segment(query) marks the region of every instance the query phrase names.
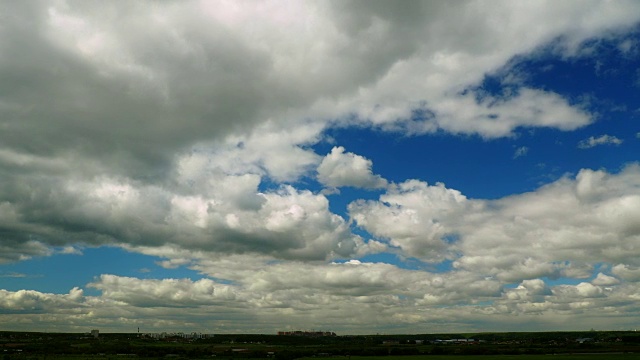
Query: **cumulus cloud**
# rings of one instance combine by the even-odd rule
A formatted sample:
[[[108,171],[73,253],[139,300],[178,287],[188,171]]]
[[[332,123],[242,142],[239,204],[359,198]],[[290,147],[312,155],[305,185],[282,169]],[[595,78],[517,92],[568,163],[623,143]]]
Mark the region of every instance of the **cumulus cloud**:
[[[620,282],[617,278],[602,273],[598,273],[596,277],[591,283],[595,285],[604,286],[618,285]]]
[[[78,302],[83,300],[83,290],[76,287],[71,290],[68,294],[60,295],[48,293],[43,293],[32,290],[20,290],[15,292],[11,292],[6,290],[0,289],[0,310],[12,312],[21,312],[44,313],[55,308],[69,308],[76,307]]]
[[[583,282],[576,285],[560,285],[550,286],[540,279],[523,280],[516,288],[503,288],[500,282],[473,272],[461,271],[439,274],[426,271],[401,269],[389,264],[360,262],[355,260],[344,263],[312,264],[302,267],[292,263],[258,263],[252,271],[252,265],[238,268],[239,272],[226,268],[227,261],[204,259],[200,270],[206,273],[227,272],[234,281],[225,284],[209,279],[143,279],[104,274],[87,285],[99,293],[89,297],[78,287],[65,294],[54,294],[35,291],[0,291],[0,320],[13,322],[19,329],[28,326],[38,328],[43,316],[47,317],[47,328],[81,329],[90,325],[113,330],[141,326],[150,331],[172,329],[177,331],[232,332],[243,331],[268,332],[276,328],[294,328],[311,324],[343,333],[359,333],[373,330],[407,331],[419,324],[432,323],[435,331],[443,326],[448,329],[461,328],[480,330],[473,324],[482,321],[482,327],[494,330],[517,329],[518,322],[513,323],[513,316],[524,317],[523,321],[533,321],[543,329],[544,324],[573,320],[579,323],[597,323],[606,327],[633,323],[619,318],[620,310],[634,317],[638,310],[633,304],[637,301],[638,284],[627,284],[610,287]],[[349,323],[338,320],[350,317]],[[248,261],[255,261],[254,257],[244,257]],[[237,266],[238,257],[231,264]],[[292,270],[299,276],[291,277]],[[176,317],[177,306],[181,316]]]
[[[452,258],[456,268],[475,271],[511,282],[542,277],[588,277],[593,269],[585,264],[601,261],[616,263],[635,262],[640,232],[635,215],[640,209],[640,167],[633,163],[617,174],[583,169],[574,179],[563,178],[536,191],[495,200],[478,200],[468,199],[458,191],[446,188],[443,184],[431,186],[419,181],[409,181],[392,188],[377,201],[358,201],[350,204],[349,210],[354,221],[375,236],[389,240],[392,245],[400,247],[406,254],[430,261]]]
[[[635,265],[621,264],[617,264],[612,269],[612,273],[617,276],[627,281],[637,282],[640,281],[640,266]]]
[[[121,302],[140,307],[180,307],[202,305],[213,305],[221,302],[228,303],[236,300],[236,296],[231,286],[216,283],[208,279],[203,279],[196,281],[185,279],[145,280],[128,277],[120,277],[112,275],[102,275],[97,281],[88,285],[101,291],[104,298]]]
[[[604,134],[598,137],[594,137],[592,136],[587,139],[583,140],[578,143],[578,148],[583,149],[588,149],[596,146],[605,145],[619,145],[623,143],[623,140],[618,138],[614,136]]]
[[[554,40],[554,51],[565,57],[580,57],[584,41],[624,31],[640,20],[640,9],[633,0],[609,3],[475,2],[401,4],[381,1],[320,2],[138,2],[134,4],[50,0],[39,2],[7,2],[0,4],[1,26],[0,91],[0,264],[59,253],[77,254],[84,246],[112,245],[157,257],[164,268],[186,266],[229,284],[211,280],[149,280],[104,274],[88,285],[101,295],[87,297],[79,287],[66,294],[0,290],[0,323],[83,331],[97,325],[120,331],[139,320],[154,329],[195,327],[205,317],[211,329],[227,331],[265,331],[281,325],[284,314],[296,328],[353,321],[350,331],[371,329],[371,323],[382,330],[399,321],[408,330],[425,323],[464,327],[486,316],[496,318],[495,328],[504,329],[511,314],[549,313],[551,321],[579,310],[637,298],[635,284],[616,284],[612,292],[605,289],[617,279],[632,282],[638,280],[638,166],[630,166],[617,175],[587,169],[529,193],[496,200],[469,199],[459,191],[413,179],[394,185],[372,171],[372,161],[337,146],[324,158],[312,149],[330,127],[359,126],[406,135],[436,133],[473,135],[488,139],[515,136],[524,128],[578,129],[595,121],[589,110],[560,94],[518,83],[508,96],[484,93],[478,86],[488,74],[515,72],[513,58],[532,55]],[[315,175],[328,187],[388,188],[378,201],[360,199],[349,206],[350,219],[375,237],[369,240],[353,233],[348,220],[330,211],[328,197],[305,189],[300,180]],[[453,268],[448,274],[412,271],[385,264],[329,262],[385,251],[434,263],[452,260]],[[559,289],[542,283],[539,277],[591,277],[595,260],[617,264],[591,282]],[[613,136],[586,139],[587,146],[622,142]],[[185,307],[184,318],[177,319],[165,308]],[[471,300],[493,302],[483,307],[465,307]],[[521,284],[513,291],[501,288],[506,283]]]
[[[588,6],[564,6],[552,9],[542,4],[512,4],[508,1],[488,8],[473,2],[447,5],[421,4],[413,6],[411,16],[403,6],[354,2],[349,4],[304,2],[287,6],[273,2],[210,5],[196,2],[154,4],[144,2],[129,7],[53,1],[35,4],[5,4],[3,12],[13,14],[2,29],[6,56],[0,64],[0,71],[13,77],[11,96],[4,97],[2,142],[6,148],[27,155],[70,157],[77,154],[94,159],[120,173],[137,177],[160,176],[176,152],[200,141],[221,140],[232,134],[244,134],[267,122],[283,128],[300,119],[336,119],[355,114],[366,123],[421,132],[441,129],[457,133],[478,133],[487,137],[506,136],[520,126],[543,126],[571,130],[591,122],[589,114],[569,104],[557,94],[525,88],[514,98],[476,101],[474,95],[457,95],[459,91],[479,82],[485,74],[502,67],[512,56],[528,52],[564,33],[567,49],[606,30],[614,31],[633,24],[639,16],[633,2],[619,4],[616,9],[598,1]],[[410,125],[411,112],[424,104],[435,115]],[[508,30],[491,25],[505,18],[515,18]],[[40,27],[22,27],[26,18]],[[450,26],[462,23],[468,24],[454,32]],[[28,145],[16,139],[32,138]],[[535,27],[544,18],[546,27]],[[15,126],[14,120],[19,118],[21,126]]]
[[[411,256],[416,256],[431,261],[441,261],[447,258],[448,243],[445,236],[455,233],[450,224],[465,210],[469,202],[466,197],[456,190],[448,189],[441,183],[432,186],[417,180],[410,180],[403,183],[391,185],[386,194],[380,195],[380,201],[365,201],[361,200],[351,203],[348,208],[350,215],[357,224],[372,234],[388,240],[392,246],[398,247]]]
[[[356,125],[412,133],[443,131],[456,134],[477,134],[486,138],[511,136],[521,127],[550,127],[568,131],[591,123],[591,114],[555,93],[533,88],[521,88],[511,97],[481,95],[474,89],[488,72],[509,71],[508,61],[517,55],[529,53],[563,34],[558,48],[566,56],[581,56],[576,50],[585,39],[626,29],[640,18],[634,2],[622,2],[613,7],[605,3],[551,8],[543,4],[515,4],[508,2],[489,7],[476,3],[403,5],[353,2],[281,4],[277,2],[228,4],[139,2],[134,6],[51,0],[43,3],[2,4],[2,13],[13,14],[3,22],[1,72],[7,79],[0,111],[0,173],[3,177],[0,200],[13,250],[2,251],[2,262],[47,253],[48,246],[67,246],[77,242],[146,244],[152,242],[181,242],[166,234],[165,218],[195,221],[195,228],[175,227],[201,238],[203,225],[220,224],[230,239],[256,239],[231,228],[248,213],[234,210],[258,209],[269,196],[258,195],[254,188],[266,177],[275,182],[292,182],[319,168],[319,178],[329,186],[383,187],[386,180],[372,173],[368,158],[336,150],[323,160],[307,146],[318,141],[326,127]],[[514,19],[507,28],[493,26],[504,18]],[[101,187],[106,180],[119,185],[111,189]],[[89,191],[90,185],[102,189],[102,195]],[[356,169],[348,175],[342,169],[346,166]],[[225,248],[249,249],[233,245]],[[204,215],[211,208],[214,214]]]
[[[16,215],[3,217],[7,250],[2,253],[7,260],[17,260],[27,256],[48,254],[48,246],[57,246],[72,242],[90,245],[127,244],[134,246],[160,246],[168,243],[185,249],[231,253],[253,252],[270,254],[284,258],[324,259],[355,254],[363,242],[358,236],[352,234],[345,219],[329,211],[327,198],[306,190],[302,191],[286,186],[271,192],[262,193],[256,189],[261,179],[256,175],[231,175],[217,174],[206,178],[207,192],[188,194],[174,193],[160,187],[132,182],[126,179],[98,178],[92,181],[78,180],[67,185],[44,188],[37,184],[26,182],[16,189],[10,184],[0,185],[0,193],[13,198],[29,193],[36,195],[27,202],[4,203],[3,212]],[[23,237],[41,239],[24,241]]]
[[[350,186],[364,188],[382,188],[387,185],[387,181],[378,175],[374,175],[372,171],[372,162],[364,157],[345,151],[344,147],[336,146],[331,151],[322,161],[317,169],[319,181],[326,186],[335,187]]]

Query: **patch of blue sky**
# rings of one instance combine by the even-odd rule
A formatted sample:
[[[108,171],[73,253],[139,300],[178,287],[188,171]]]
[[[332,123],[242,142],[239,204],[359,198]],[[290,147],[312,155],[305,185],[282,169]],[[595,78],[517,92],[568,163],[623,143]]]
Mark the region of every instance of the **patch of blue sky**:
[[[590,276],[581,278],[575,278],[563,277],[555,278],[543,277],[542,280],[544,280],[546,284],[550,286],[563,285],[576,285],[585,282],[591,282],[596,278],[599,273],[603,273],[606,275],[610,275],[611,264],[603,262],[599,262],[593,265],[593,270]]]
[[[515,93],[523,86],[557,93],[574,105],[582,108],[592,116],[594,121],[590,124],[574,131],[559,131],[555,129],[519,129],[517,136],[510,140],[518,147],[526,147],[527,153],[513,162],[523,165],[539,162],[538,168],[543,171],[550,171],[550,179],[565,173],[575,173],[582,168],[606,169],[614,172],[627,163],[636,161],[640,143],[636,135],[640,130],[640,109],[637,101],[640,91],[640,51],[637,40],[631,42],[635,47],[621,51],[621,45],[640,35],[637,31],[634,36],[616,37],[585,44],[582,52],[588,54],[576,57],[560,57],[553,46],[529,55],[514,58],[509,65],[497,73],[486,76],[482,83],[469,89],[482,96],[488,94],[495,97],[507,97]],[[623,144],[608,144],[597,146],[597,149],[580,149],[577,144],[592,136],[596,137],[607,135],[623,140]],[[514,83],[505,79],[519,79]],[[528,173],[536,172],[534,167]],[[491,162],[482,164],[491,166]]]
[[[579,278],[574,278],[564,277],[556,278],[542,277],[541,280],[542,280],[550,287],[558,286],[563,285],[570,285],[574,286],[584,282],[589,282],[590,280],[589,279]]]
[[[445,273],[453,270],[452,262],[451,260],[447,260],[437,263],[428,263],[416,258],[406,258],[393,253],[385,252],[383,253],[369,254],[356,259],[362,262],[369,263],[382,263],[391,264],[405,270],[413,270],[426,271],[434,273]],[[349,260],[342,260],[338,262],[345,262]]]
[[[334,213],[339,215],[348,220],[348,205],[357,200],[378,200],[383,191],[381,190],[370,190],[351,187],[341,187],[338,193],[326,195],[329,200],[329,210]]]
[[[100,275],[105,274],[146,279],[185,278],[196,280],[205,277],[198,273],[185,267],[179,267],[172,269],[163,268],[156,263],[162,259],[157,257],[131,252],[116,247],[82,248],[82,254],[56,254],[46,257],[37,257],[24,261],[3,265],[3,270],[0,279],[0,288],[11,291],[15,291],[23,289],[37,289],[42,292],[49,293],[66,293],[74,287],[82,288],[87,295],[97,295],[99,291],[85,286],[96,280]]]
[[[455,269],[453,265],[454,261],[452,260],[444,260],[434,266],[434,272],[439,273],[444,273],[454,271]]]
[[[513,155],[517,148],[523,145],[522,142],[509,138],[496,139],[488,141],[476,136],[460,136],[440,133],[406,137],[396,133],[382,132],[372,129],[349,128],[327,130],[339,145],[345,146],[346,150],[368,158],[373,161],[373,172],[395,183],[401,183],[410,179],[417,179],[432,184],[443,182],[447,187],[461,191],[466,197],[490,199],[535,189],[535,182],[529,181],[540,171],[530,164],[536,160],[525,157],[514,162]],[[369,193],[370,198],[376,193]],[[534,139],[526,139],[532,143]]]

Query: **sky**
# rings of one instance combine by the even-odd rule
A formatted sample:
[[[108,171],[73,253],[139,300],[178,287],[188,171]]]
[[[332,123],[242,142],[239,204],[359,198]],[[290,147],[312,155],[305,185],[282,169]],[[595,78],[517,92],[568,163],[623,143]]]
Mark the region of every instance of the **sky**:
[[[637,1],[236,1],[42,1],[0,1],[0,330],[84,332],[95,329],[105,332],[273,333],[286,330],[322,330],[345,334],[636,329],[640,319],[640,7]]]

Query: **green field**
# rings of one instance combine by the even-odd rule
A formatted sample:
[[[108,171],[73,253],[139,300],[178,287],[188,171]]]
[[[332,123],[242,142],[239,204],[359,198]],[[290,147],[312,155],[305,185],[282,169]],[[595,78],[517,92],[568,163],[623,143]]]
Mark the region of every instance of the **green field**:
[[[604,359],[608,360],[627,359],[640,359],[640,354],[630,353],[623,354],[615,353],[604,353],[602,354],[575,354],[543,355],[428,355],[406,356],[380,356],[362,357],[358,356],[346,357],[310,357],[300,359],[302,360],[334,360],[339,359],[362,360],[491,360],[495,359],[500,360],[538,360],[542,359],[549,360],[572,360],[581,359],[585,360],[592,359]]]

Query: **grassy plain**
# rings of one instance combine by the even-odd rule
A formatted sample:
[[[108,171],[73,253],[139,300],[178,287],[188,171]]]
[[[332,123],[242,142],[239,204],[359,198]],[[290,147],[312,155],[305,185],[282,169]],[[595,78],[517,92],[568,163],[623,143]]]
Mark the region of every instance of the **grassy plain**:
[[[343,357],[306,357],[298,360],[337,360],[341,359],[360,360],[593,360],[598,359],[615,360],[622,359],[626,360],[635,359],[640,359],[640,354],[634,353],[602,353],[600,354],[566,354],[544,355],[426,355],[404,356],[371,356],[363,357],[359,356]]]
[[[594,360],[598,359],[615,360],[621,360],[640,359],[640,354],[634,353],[607,353],[603,354],[568,354],[546,355],[426,355],[404,356],[369,356],[365,357],[357,356],[346,357],[344,356],[322,357],[305,357],[297,359],[299,360],[404,360]],[[118,360],[135,359],[138,357],[130,356],[123,356],[113,355],[107,356],[89,355],[62,355],[60,356],[33,356],[21,357],[18,359],[31,360]],[[164,356],[155,358],[141,358],[147,360],[166,360],[172,358]],[[272,358],[242,358],[242,360],[261,359],[274,359]],[[234,358],[217,357],[218,360],[225,360]],[[204,357],[199,359],[216,359],[216,357]],[[184,359],[184,357],[173,357],[177,360]]]

